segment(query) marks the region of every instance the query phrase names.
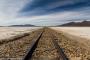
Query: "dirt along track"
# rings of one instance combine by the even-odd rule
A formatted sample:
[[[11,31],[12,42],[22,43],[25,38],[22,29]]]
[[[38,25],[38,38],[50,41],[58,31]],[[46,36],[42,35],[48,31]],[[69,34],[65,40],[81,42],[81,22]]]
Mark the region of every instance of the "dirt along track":
[[[26,34],[23,36],[23,35],[19,37],[18,36],[13,38],[11,38],[7,40],[0,43],[0,60],[9,60],[7,59],[14,60],[22,60],[23,58],[26,54],[28,50],[32,45],[32,43],[35,41],[32,41],[33,39],[38,37],[38,36],[43,30],[44,29],[40,29]]]
[[[4,43],[4,42],[1,43],[0,48],[0,60],[9,60],[7,59],[14,60],[68,60],[66,56],[60,47],[55,40],[57,38],[53,35],[55,34],[52,34],[50,29],[48,28],[42,28],[44,29],[40,29],[32,32],[28,34],[25,35],[27,36],[17,37],[13,38]]]
[[[82,47],[78,45],[80,44],[79,43],[75,41],[69,39],[64,36],[63,33],[59,32],[61,33],[56,32],[56,31],[49,28],[46,28],[46,27],[32,32],[28,34],[25,35],[27,36],[23,36],[18,38],[17,37],[12,39],[9,39],[11,40],[4,43],[3,41],[2,44],[0,46],[0,60],[2,59],[6,60],[10,59],[13,60],[89,60],[89,56],[88,55],[90,54],[89,51],[88,51]],[[72,58],[73,56],[73,59]]]
[[[54,35],[55,36],[57,37],[55,38],[59,38],[55,40],[57,41],[59,45],[62,49],[68,58],[70,60],[90,60],[90,48],[87,47],[87,45],[85,45],[82,43],[77,41],[77,37],[74,37],[70,36],[67,34],[65,34],[61,31],[59,32],[55,30],[51,29],[52,30],[54,31],[51,31]],[[72,37],[73,39],[70,38]],[[79,39],[78,38],[78,40],[79,40]],[[83,40],[82,39],[82,41],[83,41]]]
[[[32,58],[29,60],[68,60],[66,56],[62,50],[61,49],[57,42],[55,41],[56,37],[55,38],[53,34],[52,34],[50,29],[46,28],[45,28],[43,33],[38,43],[37,47],[32,55]]]

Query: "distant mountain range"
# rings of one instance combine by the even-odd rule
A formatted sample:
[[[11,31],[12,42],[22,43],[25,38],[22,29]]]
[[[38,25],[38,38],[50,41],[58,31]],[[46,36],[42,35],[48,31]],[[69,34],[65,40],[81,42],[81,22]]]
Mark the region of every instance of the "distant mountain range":
[[[12,25],[8,27],[34,27],[36,25],[26,24],[24,25]]]
[[[90,25],[90,21],[84,21],[80,22],[71,22],[60,25],[57,26],[72,26],[70,27],[75,26],[79,26],[84,27],[82,26],[89,27]],[[35,27],[35,25],[27,24],[23,24],[25,25],[12,25],[7,27]],[[2,27],[2,26],[1,25],[1,27]]]
[[[65,24],[59,25],[57,26],[90,26],[90,21],[83,21],[81,22],[70,22]]]

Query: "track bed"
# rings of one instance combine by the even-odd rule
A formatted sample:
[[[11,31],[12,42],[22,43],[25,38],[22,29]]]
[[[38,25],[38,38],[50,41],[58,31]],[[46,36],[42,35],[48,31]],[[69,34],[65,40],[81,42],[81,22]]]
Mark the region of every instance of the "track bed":
[[[30,33],[28,33],[28,35],[21,37],[17,38],[19,37],[12,38],[12,41],[10,38],[10,41],[9,39],[7,43],[7,39],[5,43],[3,43],[5,42],[1,43],[0,48],[0,60],[9,60],[7,59],[14,60],[23,60],[23,58],[26,54],[30,47],[31,49],[32,45],[33,41],[34,43],[33,38],[34,40],[36,36],[37,39],[37,37],[42,31],[42,29],[41,29],[34,31]]]
[[[4,43],[0,45],[0,58],[2,58],[6,60],[10,59],[12,60],[82,60],[80,59],[84,60],[87,59],[85,60],[89,60],[89,55],[88,57],[86,56],[90,54],[89,53],[89,51],[88,51],[82,47],[80,45],[77,41],[74,41],[67,38],[62,34],[64,33],[59,33],[49,28],[42,28],[44,29],[40,29],[32,32],[25,36],[18,38],[17,37],[15,41],[15,39]],[[73,59],[72,58],[73,56]]]
[[[39,40],[37,45],[34,51],[33,52],[31,57],[26,60],[68,60],[65,55],[64,53],[56,41],[55,42],[56,36],[55,38],[54,34],[52,34],[50,29],[46,28],[45,28],[43,33],[40,39]],[[30,55],[30,54],[29,53],[29,55]]]

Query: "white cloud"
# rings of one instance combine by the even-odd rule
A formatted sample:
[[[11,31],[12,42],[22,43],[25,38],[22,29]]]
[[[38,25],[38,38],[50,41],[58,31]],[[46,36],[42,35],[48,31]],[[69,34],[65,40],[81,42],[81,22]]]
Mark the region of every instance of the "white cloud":
[[[29,24],[42,25],[55,25],[63,23],[70,19],[70,20],[73,19],[71,20],[75,19],[73,20],[78,19],[80,19],[89,18],[90,14],[88,12],[90,12],[89,9],[90,11],[90,8],[88,7],[83,8],[80,10],[70,11],[66,11],[54,13],[40,16],[29,16],[23,17],[25,16],[21,17],[15,17],[18,16],[18,11],[20,11],[23,7],[23,6],[27,4],[29,0],[1,0],[0,3],[0,25],[7,25],[22,24],[27,24],[31,23]],[[52,6],[49,7],[54,8],[54,6],[50,7]],[[55,7],[57,7],[56,5]],[[40,12],[42,12],[41,10]],[[32,13],[34,13],[33,11]]]
[[[64,0],[60,1],[59,1],[46,5],[46,8],[51,9],[53,9],[57,7],[60,7],[68,5],[72,5],[80,1],[73,0],[69,0],[63,1]]]
[[[19,10],[29,1],[27,0],[0,0],[0,20],[8,20],[13,18],[17,16],[15,15],[17,15]]]
[[[21,24],[29,24],[42,25],[40,26],[47,25],[58,25],[64,23],[65,23],[69,20],[75,21],[75,18],[77,20],[78,19],[82,19],[83,20],[85,18],[89,18],[90,15],[86,15],[85,13],[81,12],[70,11],[66,11],[64,12],[60,12],[52,14],[45,15],[39,16],[29,16],[23,17],[19,17],[12,19],[8,20],[7,22],[7,20],[2,24],[4,25],[8,25]]]
[[[54,14],[42,15],[42,16],[26,16],[26,17],[18,17],[18,18],[16,18],[16,19],[9,21],[9,23],[7,23],[9,25],[9,24],[35,24],[35,25],[41,25],[42,27],[43,25],[59,25],[59,24],[66,23],[68,20],[71,20],[71,21],[77,21],[77,19],[82,19],[83,20],[84,18],[89,18],[90,15],[88,16],[82,12],[77,12],[77,11],[64,11],[64,12],[58,12],[58,13],[54,13]],[[76,20],[75,19],[76,19]]]

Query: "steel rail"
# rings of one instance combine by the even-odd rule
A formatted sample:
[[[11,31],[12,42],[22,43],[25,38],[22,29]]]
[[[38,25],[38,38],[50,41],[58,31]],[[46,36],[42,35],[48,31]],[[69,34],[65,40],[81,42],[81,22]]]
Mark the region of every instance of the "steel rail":
[[[32,55],[34,51],[37,47],[37,45],[44,31],[44,29],[39,33],[38,34],[38,35],[33,38],[35,39],[32,39],[32,42],[30,47],[23,60],[31,60],[32,56]]]
[[[65,55],[63,50],[59,45],[56,40],[58,40],[58,38],[52,33],[51,32],[52,38],[52,40],[56,49],[57,49],[59,53],[59,58],[60,56],[59,60],[68,60],[67,56]]]

